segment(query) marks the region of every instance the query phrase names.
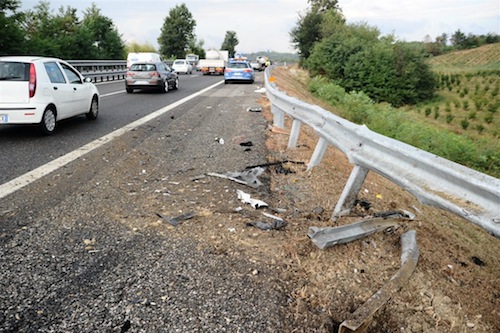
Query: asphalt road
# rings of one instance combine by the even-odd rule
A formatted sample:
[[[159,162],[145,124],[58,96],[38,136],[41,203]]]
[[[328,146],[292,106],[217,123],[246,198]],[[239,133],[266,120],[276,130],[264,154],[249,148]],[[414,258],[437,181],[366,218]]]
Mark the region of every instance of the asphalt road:
[[[46,137],[41,135],[34,126],[0,126],[0,184],[7,182],[31,170],[103,136],[121,127],[145,116],[156,110],[180,100],[222,80],[221,76],[204,76],[199,73],[193,73],[193,75],[180,75],[180,89],[166,94],[154,92],[141,92],[137,91],[133,94],[126,94],[123,80],[97,84],[101,97],[99,116],[97,121],[87,121],[84,115],[59,123],[57,131],[54,135]]]
[[[260,113],[248,112],[246,108],[257,106],[262,94],[255,92],[263,83],[260,75],[255,84],[219,85],[118,137],[0,200],[0,332],[289,332],[285,318],[289,298],[277,281],[272,267],[240,256],[229,256],[223,251],[203,243],[203,229],[210,225],[242,225],[233,219],[226,221],[215,213],[199,215],[229,202],[235,203],[233,184],[211,178],[193,185],[193,177],[208,172],[234,171],[266,161],[265,132],[268,123]],[[16,172],[3,175],[4,181],[147,114],[221,79],[213,77],[189,77],[182,80],[185,88],[176,93],[164,95],[147,93],[128,95],[121,93],[119,85],[111,84],[99,87],[104,95],[99,123],[89,124],[83,119],[75,119],[62,125],[59,132],[50,138],[40,138],[27,129],[1,129],[3,169],[15,164]],[[194,224],[200,228],[195,238],[192,230],[172,227],[161,222],[154,212],[186,212],[191,210],[198,212]],[[239,145],[241,141],[253,142],[251,149]]]

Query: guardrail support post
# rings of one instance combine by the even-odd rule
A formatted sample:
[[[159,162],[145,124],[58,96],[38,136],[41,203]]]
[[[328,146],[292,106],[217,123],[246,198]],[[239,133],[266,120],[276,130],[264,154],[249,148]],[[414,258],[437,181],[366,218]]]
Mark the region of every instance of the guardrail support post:
[[[294,119],[292,123],[291,131],[288,144],[288,149],[292,149],[298,146],[297,145],[297,144],[300,133],[301,122],[299,120],[295,119]]]
[[[350,175],[346,185],[333,212],[332,219],[335,222],[339,217],[350,213],[359,192],[365,180],[368,173],[369,169],[362,167],[358,165],[355,165]]]
[[[328,146],[328,141],[322,137],[320,137],[312,156],[307,166],[307,170],[309,170],[318,165],[321,161],[325,153]]]
[[[271,112],[272,112],[274,116],[273,118],[274,122],[274,126],[278,127],[279,128],[285,128],[285,112],[276,106],[272,104],[271,105]]]

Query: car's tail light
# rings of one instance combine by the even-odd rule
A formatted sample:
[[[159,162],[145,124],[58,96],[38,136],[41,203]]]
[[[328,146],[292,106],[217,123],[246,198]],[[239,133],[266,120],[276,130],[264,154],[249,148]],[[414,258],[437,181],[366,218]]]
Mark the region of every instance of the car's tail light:
[[[159,72],[152,72],[151,75],[153,77],[159,77],[160,76]]]
[[[128,71],[128,72],[126,73],[127,77],[131,76],[129,77],[134,76],[135,73],[133,72]]]
[[[35,66],[32,62],[30,65],[29,78],[29,96],[30,98],[34,97],[36,90],[36,83],[37,85],[36,74]]]
[[[227,68],[226,67],[225,72],[229,72],[228,73],[232,71],[233,70]]]
[[[245,69],[244,72],[249,73],[251,72],[251,69]]]

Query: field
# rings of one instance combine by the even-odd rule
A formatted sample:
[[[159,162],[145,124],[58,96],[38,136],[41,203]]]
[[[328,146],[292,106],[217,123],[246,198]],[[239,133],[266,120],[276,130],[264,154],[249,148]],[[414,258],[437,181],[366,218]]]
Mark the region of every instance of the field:
[[[500,135],[500,100],[499,96],[500,84],[500,43],[488,45],[475,49],[456,52],[430,59],[429,63],[438,77],[438,95],[435,100],[413,107],[406,107],[401,110],[413,112],[417,120],[469,138],[479,146],[488,146],[500,151],[499,139]]]

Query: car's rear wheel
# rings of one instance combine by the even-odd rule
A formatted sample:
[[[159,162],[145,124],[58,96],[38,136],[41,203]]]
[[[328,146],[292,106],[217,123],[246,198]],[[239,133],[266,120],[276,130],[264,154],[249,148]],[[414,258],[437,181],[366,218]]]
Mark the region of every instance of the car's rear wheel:
[[[99,110],[98,98],[95,95],[92,100],[89,112],[86,113],[86,118],[89,120],[93,120],[97,119]]]
[[[133,90],[135,89],[127,87],[126,90],[127,93],[133,93]]]
[[[169,91],[169,87],[168,80],[165,80],[163,84],[163,89],[161,91],[165,93],[168,93]]]
[[[54,107],[50,106],[45,109],[40,125],[40,128],[41,132],[45,135],[49,135],[53,134],[56,128],[56,111]]]

